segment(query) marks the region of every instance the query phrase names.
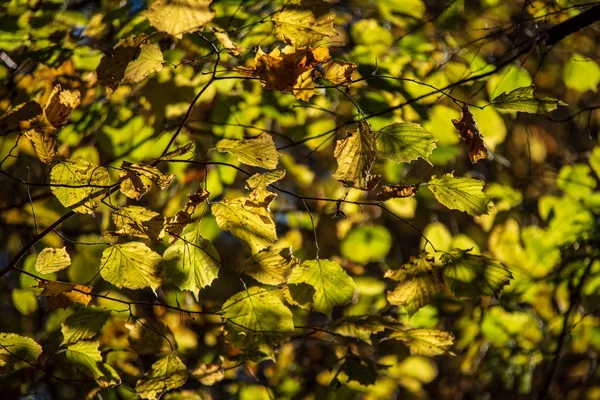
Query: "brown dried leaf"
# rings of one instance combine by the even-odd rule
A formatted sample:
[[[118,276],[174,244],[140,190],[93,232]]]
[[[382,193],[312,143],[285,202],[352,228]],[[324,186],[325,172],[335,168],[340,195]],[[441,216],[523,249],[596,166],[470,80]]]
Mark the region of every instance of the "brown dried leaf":
[[[78,303],[87,306],[91,300],[92,296],[88,294],[91,293],[92,287],[86,285],[55,281],[46,280],[38,282],[38,287],[43,288],[41,295],[49,298],[48,299],[49,307],[53,309],[60,308],[65,308],[73,303]]]
[[[390,184],[392,185],[384,185],[381,190],[377,195],[377,200],[385,201],[394,198],[404,198],[414,196],[418,190],[419,186],[418,184],[414,185]]]
[[[466,103],[462,108],[462,112],[460,121],[452,118],[452,122],[459,132],[461,138],[465,140],[471,163],[476,163],[481,159],[488,159],[488,151],[483,141],[483,139],[473,115]]]

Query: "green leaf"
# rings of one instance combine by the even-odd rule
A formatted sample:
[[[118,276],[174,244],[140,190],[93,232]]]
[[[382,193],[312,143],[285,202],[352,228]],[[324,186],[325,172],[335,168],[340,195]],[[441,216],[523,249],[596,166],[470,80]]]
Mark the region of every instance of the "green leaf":
[[[52,168],[50,175],[50,181],[52,185],[68,185],[66,186],[52,186],[51,191],[65,207],[70,208],[77,213],[92,214],[94,210],[98,207],[103,196],[107,191],[110,179],[107,169],[80,159],[70,159],[59,163]]]
[[[246,184],[246,189],[253,190],[261,187],[264,188],[284,178],[286,174],[286,170],[274,170],[261,174],[257,173],[247,179]]]
[[[158,213],[151,211],[139,206],[129,206],[116,210],[112,215],[113,221],[118,230],[113,233],[117,235],[127,235],[157,241],[164,236],[164,232],[165,218]]]
[[[489,98],[495,98],[502,93],[508,93],[518,88],[524,87],[532,85],[532,78],[527,70],[517,65],[511,64],[504,68],[500,74],[494,74],[487,82],[487,89]]]
[[[330,316],[334,307],[344,305],[351,301],[354,295],[356,287],[354,282],[341,266],[334,262],[324,259],[304,261],[301,265],[294,267],[288,281],[289,296],[293,299],[302,299],[303,303],[309,297],[313,309],[319,312],[324,313]]]
[[[600,66],[593,60],[577,53],[574,53],[565,65],[563,72],[563,79],[567,88],[576,90],[580,92],[584,92],[588,90],[597,91],[598,84],[600,83]]]
[[[358,128],[355,132],[349,133],[346,138],[337,141],[334,153],[338,166],[332,177],[341,182],[346,186],[362,190],[369,190],[373,188],[378,181],[377,177],[371,176],[371,169],[375,160],[376,154],[375,136],[367,122],[361,121]]]
[[[72,343],[91,338],[98,334],[106,322],[111,313],[105,309],[100,307],[88,307],[86,308],[81,308],[67,318],[64,323],[61,324],[62,328],[63,340],[62,344]]]
[[[391,305],[404,306],[410,317],[422,307],[430,303],[433,298],[443,289],[443,280],[440,269],[434,266],[434,258],[430,256],[427,252],[422,252],[419,257],[411,257],[410,261],[396,270],[390,270],[386,272],[385,277],[398,282],[397,287],[392,291],[387,291],[387,298]]]
[[[294,331],[294,325],[291,311],[270,291],[257,287],[252,287],[247,290],[242,291],[229,298],[222,307],[223,317],[226,322],[226,337],[233,347],[239,349],[249,349],[265,345],[270,348],[284,342]]]
[[[14,307],[23,315],[29,315],[37,311],[38,307],[38,301],[35,289],[24,289],[14,288],[11,292],[11,297]]]
[[[185,365],[177,356],[169,355],[155,362],[152,366],[151,370],[144,374],[137,382],[135,388],[136,392],[144,399],[158,399],[164,393],[170,390],[183,386],[187,380],[189,375]]]
[[[297,261],[292,255],[289,249],[273,248],[264,249],[248,258],[245,262],[238,270],[252,277],[261,283],[269,285],[277,285],[285,282],[288,278],[293,268]]]
[[[427,161],[431,153],[436,147],[436,138],[418,124],[414,123],[396,123],[387,126],[376,132],[376,145],[377,149],[382,156],[397,163],[407,163],[422,158]]]
[[[0,368],[10,367],[14,369],[19,369],[25,367],[30,367],[30,363],[36,364],[38,358],[42,352],[42,347],[31,338],[11,333],[0,333],[0,362]]]
[[[218,142],[216,146],[217,150],[222,153],[228,153],[234,156],[241,162],[246,165],[255,166],[267,169],[274,169],[277,167],[279,154],[278,154],[271,136],[262,132],[260,135],[254,137],[242,139],[223,139]]]
[[[272,19],[275,25],[275,35],[280,39],[293,47],[300,48],[311,46],[325,38],[338,36],[338,32],[333,27],[335,18],[335,14],[330,11],[330,6],[327,2],[320,0],[296,0],[286,3],[282,10],[274,15]]]
[[[512,278],[512,274],[500,263],[485,256],[469,254],[469,250],[454,249],[449,253],[442,254],[441,260],[445,267],[443,271],[444,278],[448,286],[457,298],[471,298],[485,296],[497,296],[504,286],[507,285]]]
[[[103,251],[101,260],[100,273],[103,278],[119,288],[138,289],[149,287],[155,290],[161,286],[162,280],[160,273],[159,263],[162,261],[162,257],[153,251],[144,244],[139,242],[128,242],[130,243],[118,244],[109,247]]]
[[[71,260],[69,255],[66,250],[66,246],[62,248],[46,248],[40,252],[37,258],[35,266],[37,272],[44,274],[55,272],[65,269],[67,267],[71,264]]]
[[[154,27],[159,31],[165,32],[177,38],[181,39],[184,33],[191,32],[205,25],[214,18],[214,12],[210,10],[209,6],[213,0],[157,0],[152,5],[143,15],[150,23]]]
[[[598,178],[600,178],[600,146],[596,146],[593,150],[591,155],[589,159],[589,163],[592,169],[595,173]]]
[[[354,262],[364,265],[385,258],[391,249],[392,239],[391,235],[387,229],[379,224],[372,226],[364,226],[351,229],[340,245],[341,254],[346,258]]]
[[[483,192],[484,182],[475,179],[456,177],[451,173],[438,178],[433,176],[427,186],[433,193],[438,201],[450,209],[455,209],[466,212],[471,215],[476,216],[487,214],[492,204],[490,197]]]
[[[566,196],[574,198],[582,199],[590,196],[596,187],[596,180],[591,175],[591,170],[589,166],[585,164],[576,164],[572,165],[566,165],[561,168],[557,180],[557,186],[564,192]]]
[[[450,332],[446,332],[433,329],[409,329],[411,330],[397,331],[388,336],[391,339],[397,339],[405,342],[409,348],[412,355],[433,356],[443,354],[447,352],[449,348],[453,343],[453,336]]]
[[[215,278],[216,280],[221,264],[219,255],[211,242],[203,238],[198,230],[195,230],[185,234],[168,248],[163,255],[165,263],[165,273],[180,290],[192,290],[197,300],[199,295],[200,289],[210,285]]]
[[[225,199],[220,202],[212,204],[212,212],[216,219],[217,223],[222,230],[229,231],[240,241],[246,245],[253,255],[254,254],[274,243],[277,239],[274,221],[271,219],[269,206],[276,195],[262,188],[253,190],[248,197],[241,197],[233,199]]]
[[[106,387],[115,385],[120,383],[120,379],[116,371],[109,365],[104,363],[99,348],[99,342],[95,342],[81,341],[69,346],[66,351],[66,356],[70,363],[87,376],[94,378],[101,387]]]
[[[517,111],[535,114],[541,114],[553,111],[560,105],[565,105],[567,104],[557,99],[545,97],[541,98],[534,96],[534,86],[516,88],[509,93],[502,93],[493,99],[492,103],[496,109],[507,111]]]
[[[159,47],[153,44],[142,44],[140,47],[140,52],[136,59],[129,63],[125,69],[123,82],[138,83],[144,80],[145,78],[154,73],[162,70],[164,63],[163,55]]]

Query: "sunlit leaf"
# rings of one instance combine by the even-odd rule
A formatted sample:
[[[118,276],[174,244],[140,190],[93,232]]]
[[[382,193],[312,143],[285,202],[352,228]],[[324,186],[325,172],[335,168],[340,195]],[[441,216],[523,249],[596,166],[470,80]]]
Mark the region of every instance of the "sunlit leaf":
[[[433,356],[446,353],[453,343],[453,336],[450,332],[446,332],[433,329],[409,329],[411,330],[396,331],[389,336],[390,339],[397,339],[405,342],[409,348],[412,355]]]
[[[66,356],[70,363],[86,375],[95,379],[104,387],[120,383],[120,379],[112,367],[102,362],[103,360],[99,347],[99,342],[93,342],[81,341],[69,346],[66,352]]]
[[[471,163],[477,163],[479,160],[488,158],[488,151],[474,117],[466,103],[462,108],[462,112],[460,120],[452,119],[452,122],[457,130],[458,130],[461,137],[465,142]]]
[[[213,245],[207,240],[203,238],[198,230],[184,234],[180,239],[175,241],[165,252],[163,256],[165,263],[165,273],[176,286],[181,290],[188,290],[192,291],[198,300],[200,289],[210,285],[213,280],[217,278],[221,264],[219,256]]]
[[[231,39],[226,31],[220,28],[216,27],[212,27],[212,30],[216,37],[223,46],[226,51],[231,55],[236,57],[240,55],[244,50],[244,48],[239,46],[234,42]]]
[[[36,364],[38,358],[42,352],[42,347],[31,338],[12,333],[0,333],[0,368],[10,367],[11,368],[18,369],[24,367],[30,367],[30,363]]]
[[[62,325],[63,340],[62,344],[78,342],[83,340],[92,338],[99,333],[110,315],[110,311],[99,307],[90,307],[86,308],[80,308],[73,314],[68,317]]]
[[[365,264],[383,259],[390,251],[392,243],[392,238],[389,232],[384,226],[377,225],[371,226],[364,226],[351,229],[340,245],[341,254],[348,259],[361,264]]]
[[[394,184],[392,185],[386,185],[382,186],[380,191],[377,194],[377,199],[381,201],[385,201],[390,199],[399,198],[405,198],[410,197],[415,195],[418,190],[419,186],[418,184],[412,185]]]
[[[117,210],[112,214],[112,218],[117,230],[113,234],[131,236],[149,239],[153,241],[158,241],[164,234],[164,227],[165,219],[159,214],[139,206],[128,206]]]
[[[313,260],[305,261],[300,265],[294,268],[287,282],[290,295],[292,299],[302,299],[300,304],[304,302],[308,298],[312,304],[313,309],[331,316],[334,307],[344,305],[352,300],[356,286],[353,280],[344,270],[341,266],[334,262],[324,259]]]
[[[436,147],[436,138],[418,124],[414,123],[396,123],[387,126],[376,132],[375,131],[377,149],[383,158],[387,158],[398,163],[405,163],[422,158],[427,161],[431,153]]]
[[[334,153],[338,166],[336,171],[332,176],[346,186],[353,187],[362,190],[370,190],[376,184],[378,180],[375,176],[371,175],[371,169],[375,160],[376,155],[375,136],[367,122],[361,121],[356,131],[348,134],[346,138],[337,141]]]
[[[233,199],[225,199],[220,202],[212,204],[212,212],[219,226],[222,230],[229,231],[240,241],[245,244],[250,251],[254,254],[267,247],[277,240],[277,236],[274,223],[271,218],[269,205],[276,196],[274,193],[269,192],[263,188],[259,188],[250,193],[249,197],[241,197]]]
[[[211,386],[218,382],[222,381],[225,377],[225,372],[222,366],[218,364],[202,364],[197,368],[192,371],[191,376],[199,381],[203,385],[207,386]]]
[[[163,173],[155,167],[147,165],[142,165],[134,164],[124,161],[121,166],[121,169],[126,172],[133,173],[144,177],[148,179],[158,186],[163,190],[167,188],[171,184],[175,178],[175,176],[171,174],[167,174]]]
[[[545,97],[541,98],[534,95],[534,86],[528,86],[515,89],[509,93],[502,93],[493,99],[492,103],[496,109],[507,111],[517,111],[535,114],[541,114],[550,112],[558,108],[559,105],[566,105],[565,103],[557,99]]]
[[[295,331],[291,311],[270,291],[257,287],[252,287],[234,295],[227,300],[222,307],[223,317],[226,322],[227,339],[234,348],[243,349],[253,348],[263,344],[269,347],[279,345]]]
[[[576,90],[580,92],[584,92],[588,90],[597,91],[598,85],[600,82],[600,67],[596,61],[577,53],[573,53],[571,57],[564,66],[563,75],[563,79],[565,84],[568,88]]]
[[[158,30],[169,34],[177,38],[182,38],[183,33],[191,32],[203,26],[209,22],[214,18],[214,12],[210,10],[209,6],[213,0],[156,0],[143,15],[149,20],[150,24]]]
[[[353,79],[353,74],[358,69],[358,65],[354,63],[345,62],[337,60],[332,60],[322,64],[321,69],[317,68],[322,78],[327,80],[335,85],[348,85],[352,83]]]
[[[169,355],[155,362],[152,366],[151,371],[149,371],[138,380],[135,387],[136,393],[144,399],[158,399],[164,392],[183,386],[188,378],[187,368],[177,356]]]
[[[485,256],[469,254],[469,250],[464,250],[456,249],[448,253],[443,254],[441,259],[445,266],[443,273],[446,283],[452,291],[458,298],[488,296],[497,296],[504,286],[507,285],[512,278],[512,274],[500,263]]]
[[[310,46],[320,41],[325,38],[337,36],[338,32],[333,29],[335,14],[330,11],[330,6],[327,2],[320,0],[296,0],[286,3],[282,10],[273,16],[272,20],[275,24],[275,33],[277,37],[293,47],[300,48]]]
[[[265,187],[278,181],[284,178],[287,170],[274,170],[261,174],[257,173],[247,179],[246,183],[246,187],[251,190],[261,187]]]
[[[433,193],[438,201],[450,209],[455,209],[466,212],[471,215],[476,216],[487,214],[491,204],[491,198],[483,192],[484,182],[475,179],[458,177],[454,177],[453,173],[443,175],[440,179],[433,176],[427,186]]]
[[[159,47],[153,44],[142,44],[140,47],[138,56],[127,65],[124,73],[123,82],[138,83],[142,81],[150,75],[163,69],[164,62],[163,55]]]
[[[58,138],[55,133],[45,130],[37,129],[32,129],[25,132],[25,136],[30,140],[33,146],[35,153],[40,160],[41,161],[46,164],[50,164],[56,157],[58,148]]]
[[[273,285],[277,285],[285,282],[289,276],[293,268],[297,261],[291,254],[290,249],[272,248],[267,248],[251,256],[245,262],[238,270],[252,277],[263,284]]]
[[[162,260],[161,256],[154,252],[144,244],[139,242],[131,242],[127,243],[112,245],[103,251],[100,267],[100,274],[107,281],[120,288],[124,287],[130,289],[140,289],[148,287],[155,290],[161,286],[162,280],[159,264]]]
[[[223,153],[225,152],[234,155],[241,162],[247,165],[255,166],[267,169],[276,169],[278,162],[278,154],[273,141],[270,135],[263,133],[257,136],[249,138],[236,140],[234,139],[223,139],[218,142],[216,146],[218,151]]]
[[[40,252],[37,258],[35,266],[36,270],[41,273],[45,274],[62,270],[67,267],[71,264],[71,259],[69,255],[66,250],[66,246],[62,248],[46,248]]]
[[[77,213],[91,214],[98,206],[103,197],[106,193],[110,183],[110,178],[106,168],[93,164],[81,159],[69,159],[56,164],[52,169],[50,175],[50,181],[52,185],[58,185],[51,187],[52,192],[64,206],[70,208]]]
[[[107,88],[108,95],[111,95],[119,86],[125,78],[125,73],[129,65],[140,53],[140,47],[147,39],[147,35],[129,36],[121,41],[112,50],[105,54],[96,70],[98,81]]]
[[[428,252],[424,252],[418,257],[411,257],[410,261],[399,268],[399,269],[386,272],[385,277],[398,282],[397,287],[392,291],[387,291],[387,298],[390,304],[405,307],[407,313],[411,316],[422,307],[430,303],[433,298],[443,289],[443,280],[440,269],[434,266],[434,258],[429,256]]]

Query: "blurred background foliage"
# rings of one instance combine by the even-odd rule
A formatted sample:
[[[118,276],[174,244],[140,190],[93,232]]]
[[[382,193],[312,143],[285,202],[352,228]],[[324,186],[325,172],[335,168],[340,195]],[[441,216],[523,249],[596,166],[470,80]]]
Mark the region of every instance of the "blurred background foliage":
[[[293,248],[294,256],[305,261],[319,255],[340,264],[357,285],[353,303],[334,309],[333,321],[348,317],[391,315],[407,327],[440,329],[454,333],[453,353],[429,357],[413,355],[397,341],[341,339],[326,332],[298,333],[278,349],[274,359],[260,362],[229,347],[219,315],[193,315],[143,304],[128,306],[96,296],[91,304],[113,310],[97,337],[106,362],[117,370],[124,384],[102,390],[88,383],[59,380],[35,368],[11,366],[0,379],[6,398],[136,398],[134,383],[173,342],[189,370],[217,363],[220,372],[196,379],[165,395],[166,399],[276,399],[491,398],[544,396],[591,399],[600,397],[600,376],[596,367],[600,338],[598,304],[600,285],[599,233],[600,192],[596,190],[600,172],[598,85],[600,81],[600,24],[592,24],[549,47],[535,39],[544,31],[597,5],[581,1],[414,0],[330,1],[339,35],[322,41],[334,59],[359,64],[352,85],[339,91],[324,83],[307,103],[287,93],[264,90],[258,80],[234,73],[237,67],[251,67],[259,48],[268,53],[283,44],[274,34],[270,16],[284,5],[284,1],[224,0],[210,3],[215,18],[200,33],[218,46],[212,27],[224,29],[241,50],[239,57],[221,51],[218,78],[199,97],[175,144],[194,142],[197,159],[230,164],[255,173],[261,169],[244,166],[232,155],[215,151],[217,141],[270,133],[281,154],[280,165],[288,172],[278,187],[305,197],[359,201],[370,199],[370,193],[346,188],[331,176],[335,170],[334,146],[361,109],[375,131],[396,122],[419,122],[439,143],[429,159],[400,164],[381,159],[372,168],[385,182],[417,184],[448,172],[485,181],[494,205],[489,214],[476,217],[442,207],[428,191],[383,203],[395,216],[375,207],[324,201],[306,201],[280,193],[271,206],[280,244]],[[143,15],[150,3],[143,0],[1,0],[0,5],[0,114],[33,99],[44,105],[56,84],[81,93],[81,103],[59,134],[58,158],[78,158],[107,167],[114,182],[122,161],[142,164],[161,156],[194,98],[210,80],[216,58],[211,47],[198,33],[185,33],[181,38],[157,32]],[[514,278],[499,297],[460,301],[445,293],[410,317],[404,309],[389,305],[385,293],[395,285],[382,274],[398,268],[423,249],[434,252],[423,236],[440,252],[458,248],[493,257],[509,269]],[[1,175],[0,218],[0,264],[5,265],[40,232],[67,212],[47,187],[49,167],[39,161],[29,140],[16,140],[20,133],[4,132],[0,138],[2,170],[21,181]],[[98,276],[103,251],[113,238],[102,233],[113,230],[110,205],[102,205],[91,215],[76,215],[42,238],[19,266],[34,275],[37,255],[44,247],[67,248],[72,262],[68,268],[42,277],[94,286],[94,292],[143,303],[156,299],[151,290],[118,289]],[[34,338],[44,349],[39,364],[56,377],[80,377],[60,356],[61,325],[77,307],[51,309],[33,277],[13,272],[0,280],[0,330]],[[137,203],[166,217],[174,216],[187,203],[187,195],[205,187],[212,202],[244,195],[246,176],[230,166],[165,163],[160,170],[176,175],[175,182],[163,191],[155,187]],[[534,84],[538,93],[569,104],[545,116],[470,107],[491,157],[473,165],[452,122],[462,111],[449,97],[431,90],[455,84],[447,93],[482,108],[501,93]],[[164,68],[138,83],[123,83],[109,96],[95,73],[103,57],[121,40],[145,32],[164,55]],[[165,304],[196,310],[218,310],[227,299],[245,288],[238,275],[221,267],[218,278],[195,297],[167,282],[156,293]],[[242,266],[248,255],[232,236],[220,229],[206,202],[198,207],[186,232],[195,230],[214,245],[223,265]],[[300,326],[322,326],[332,322],[324,314],[294,309],[294,322]],[[136,323],[139,317],[165,334],[158,337]],[[125,196],[114,194],[109,203],[118,207],[128,204]],[[502,61],[524,47],[528,50],[510,63]],[[169,244],[163,240],[152,247],[161,255]],[[489,72],[483,79],[468,79]]]

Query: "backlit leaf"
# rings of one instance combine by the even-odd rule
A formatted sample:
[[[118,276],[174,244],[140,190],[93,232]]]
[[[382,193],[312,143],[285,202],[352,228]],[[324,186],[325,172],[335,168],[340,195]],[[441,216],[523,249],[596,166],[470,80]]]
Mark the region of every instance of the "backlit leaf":
[[[9,368],[18,369],[24,367],[30,367],[29,363],[36,364],[38,358],[42,352],[42,347],[32,339],[28,337],[19,335],[12,333],[0,333],[0,368],[11,367]]]
[[[453,343],[453,336],[450,332],[446,332],[433,329],[409,329],[411,330],[397,331],[391,334],[389,338],[404,341],[409,348],[412,355],[433,356],[446,353]]]
[[[427,186],[433,193],[438,201],[450,209],[455,209],[466,212],[471,215],[475,216],[479,216],[487,213],[492,204],[489,196],[483,192],[485,182],[469,178],[456,177],[451,173],[443,175],[440,179],[433,176]]]
[[[341,266],[334,262],[324,259],[318,259],[305,261],[300,265],[294,268],[287,282],[290,295],[292,299],[297,298],[304,299],[309,295],[308,292],[312,295],[312,308],[317,311],[324,313],[330,316],[335,306],[341,306],[346,304],[352,300],[356,287],[354,282]],[[310,292],[303,283],[314,289],[314,295],[311,290]]]
[[[336,171],[332,176],[346,186],[353,187],[362,190],[370,190],[377,182],[377,178],[371,175],[371,169],[376,158],[375,136],[367,122],[361,121],[358,128],[355,132],[349,133],[346,138],[337,141],[334,153],[338,166]]]
[[[270,291],[257,287],[252,287],[247,290],[242,291],[229,298],[222,307],[223,317],[226,323],[226,337],[233,347],[239,349],[248,349],[258,347],[263,344],[270,348],[280,344],[295,331],[291,311]]]
[[[376,132],[375,131],[377,149],[382,157],[386,158],[398,163],[407,163],[422,158],[427,161],[431,153],[436,147],[436,138],[418,124],[414,123],[396,123],[387,126]]]
[[[134,164],[124,161],[121,166],[121,169],[126,172],[134,173],[144,177],[148,179],[158,186],[163,190],[167,188],[171,184],[175,178],[175,176],[171,174],[167,174],[163,173],[155,167],[147,165],[142,165]]]
[[[120,379],[114,369],[108,365],[104,363],[100,352],[98,348],[100,342],[92,342],[83,341],[70,345],[67,349],[66,356],[70,363],[87,376],[95,378],[101,387],[107,387],[120,383]]]
[[[81,101],[81,96],[79,91],[75,90],[63,90],[60,85],[56,85],[53,90],[44,108],[44,113],[46,117],[47,121],[49,121],[56,130],[60,129],[65,125],[66,125],[72,113],[79,105]]]
[[[418,190],[419,184],[413,185],[393,184],[391,185],[386,185],[382,186],[380,191],[377,194],[377,199],[381,201],[385,201],[390,199],[399,198],[405,198],[410,197],[415,195]]]
[[[534,86],[516,88],[509,93],[502,93],[493,99],[492,103],[496,109],[507,111],[516,111],[535,114],[541,114],[550,112],[558,108],[559,105],[566,105],[565,103],[557,99],[545,97],[544,98],[536,97],[534,93]]]
[[[37,258],[35,266],[37,272],[45,274],[53,272],[59,271],[67,267],[71,264],[71,260],[69,255],[66,250],[66,246],[62,248],[46,248],[40,252]]]
[[[269,248],[264,249],[248,258],[245,262],[238,270],[252,277],[261,283],[269,285],[277,285],[285,282],[288,278],[293,268],[297,261],[291,254],[290,249],[276,249]]]
[[[428,252],[424,252],[418,257],[411,257],[410,261],[396,270],[390,270],[386,272],[385,277],[398,282],[397,287],[392,291],[387,291],[387,298],[391,305],[404,306],[410,317],[422,307],[430,303],[433,298],[443,289],[443,280],[440,269],[434,266],[434,258],[429,256]]]
[[[163,256],[165,263],[165,273],[180,290],[191,290],[198,299],[200,289],[210,285],[213,280],[217,278],[221,264],[218,253],[212,244],[208,240],[204,239],[198,231],[194,231],[184,234],[181,238],[175,241],[165,252]]]
[[[177,38],[182,38],[183,33],[191,32],[205,25],[214,18],[214,12],[210,10],[209,6],[213,0],[157,0],[143,14],[149,21],[151,25],[160,31],[165,32]]]
[[[98,81],[107,88],[108,95],[111,95],[119,86],[125,78],[125,73],[129,64],[140,55],[140,47],[147,39],[147,35],[129,36],[122,40],[110,51],[104,55],[96,70]]]
[[[365,264],[383,259],[390,251],[392,243],[392,238],[389,232],[385,227],[378,225],[372,226],[364,226],[351,229],[340,245],[341,254],[348,259],[361,264]]]
[[[48,303],[50,308],[65,308],[74,303],[78,303],[87,306],[91,300],[91,295],[89,294],[92,289],[90,286],[79,284],[74,284],[65,282],[46,280],[38,282],[38,287],[43,288],[41,295],[48,297]]]
[[[64,206],[70,208],[77,213],[91,214],[98,206],[103,197],[106,193],[110,183],[110,178],[106,168],[93,164],[81,159],[69,159],[56,164],[52,169],[50,175],[50,181],[52,185],[61,185],[50,187],[53,193]]]
[[[485,256],[469,254],[468,250],[453,249],[450,253],[446,253],[442,255],[441,260],[445,266],[443,272],[445,280],[448,286],[458,298],[489,296],[497,296],[504,286],[507,285],[512,278],[512,274],[500,263]]]
[[[257,173],[247,179],[246,184],[246,188],[252,190],[261,187],[265,188],[265,187],[284,178],[287,170],[274,170],[261,174]]]
[[[222,366],[218,364],[204,364],[193,370],[191,375],[193,378],[198,380],[203,385],[207,386],[211,386],[218,382],[222,381],[225,377],[225,372]]]
[[[100,267],[100,274],[107,281],[120,288],[124,287],[130,289],[140,289],[149,287],[153,290],[158,289],[162,282],[159,265],[162,260],[161,256],[154,252],[144,244],[139,242],[131,242],[127,243],[112,245],[103,251]]]
[[[231,39],[226,31],[220,28],[216,27],[212,27],[212,30],[216,37],[223,46],[226,51],[231,55],[236,57],[240,55],[244,50],[244,48],[239,46],[234,42]]]
[[[164,62],[163,55],[159,47],[153,44],[141,44],[139,51],[139,55],[132,61],[128,63],[124,73],[123,82],[138,83],[142,81],[150,75],[163,69]]]
[[[176,343],[172,332],[169,327],[165,325],[161,322],[156,320],[144,318],[139,318],[124,325],[128,331],[128,340],[130,348],[137,353],[141,355],[146,355],[151,354],[153,355],[170,352],[176,348]]]
[[[596,61],[577,53],[573,53],[570,59],[565,63],[563,71],[563,80],[568,89],[573,89],[580,92],[584,92],[589,90],[596,91],[600,82],[600,67]]]
[[[232,154],[241,162],[247,165],[255,166],[267,169],[276,169],[278,162],[278,154],[273,141],[270,135],[263,133],[254,137],[243,139],[223,139],[218,142],[216,146],[219,152]]]
[[[86,308],[81,308],[76,311],[66,319],[62,326],[63,341],[62,344],[78,342],[82,340],[89,339],[98,334],[106,322],[111,312],[101,307],[88,307]]]
[[[40,160],[41,161],[46,164],[50,164],[55,158],[57,154],[58,144],[58,138],[55,133],[46,129],[41,129],[32,129],[25,132],[25,136],[30,140],[34,149],[35,153]]]
[[[164,234],[164,227],[165,219],[159,214],[139,206],[128,206],[117,210],[112,214],[112,218],[117,230],[114,234],[121,235],[126,235],[149,239],[153,241],[158,241]]]
[[[277,241],[277,236],[274,223],[271,218],[269,205],[276,196],[274,193],[269,192],[265,189],[259,188],[250,193],[249,197],[241,197],[233,199],[225,199],[220,202],[212,204],[212,212],[216,219],[217,223],[222,230],[229,231],[240,241],[245,244],[253,255]]]
[[[278,38],[290,45],[299,48],[310,46],[320,41],[325,38],[337,36],[338,32],[333,29],[335,14],[330,11],[330,6],[327,2],[320,0],[296,0],[286,3],[282,10],[273,16],[272,20],[275,24],[275,33]]]
[[[474,117],[466,103],[462,108],[462,112],[460,120],[452,119],[452,123],[459,132],[461,137],[465,142],[471,163],[477,163],[479,160],[488,158],[488,151]]]

